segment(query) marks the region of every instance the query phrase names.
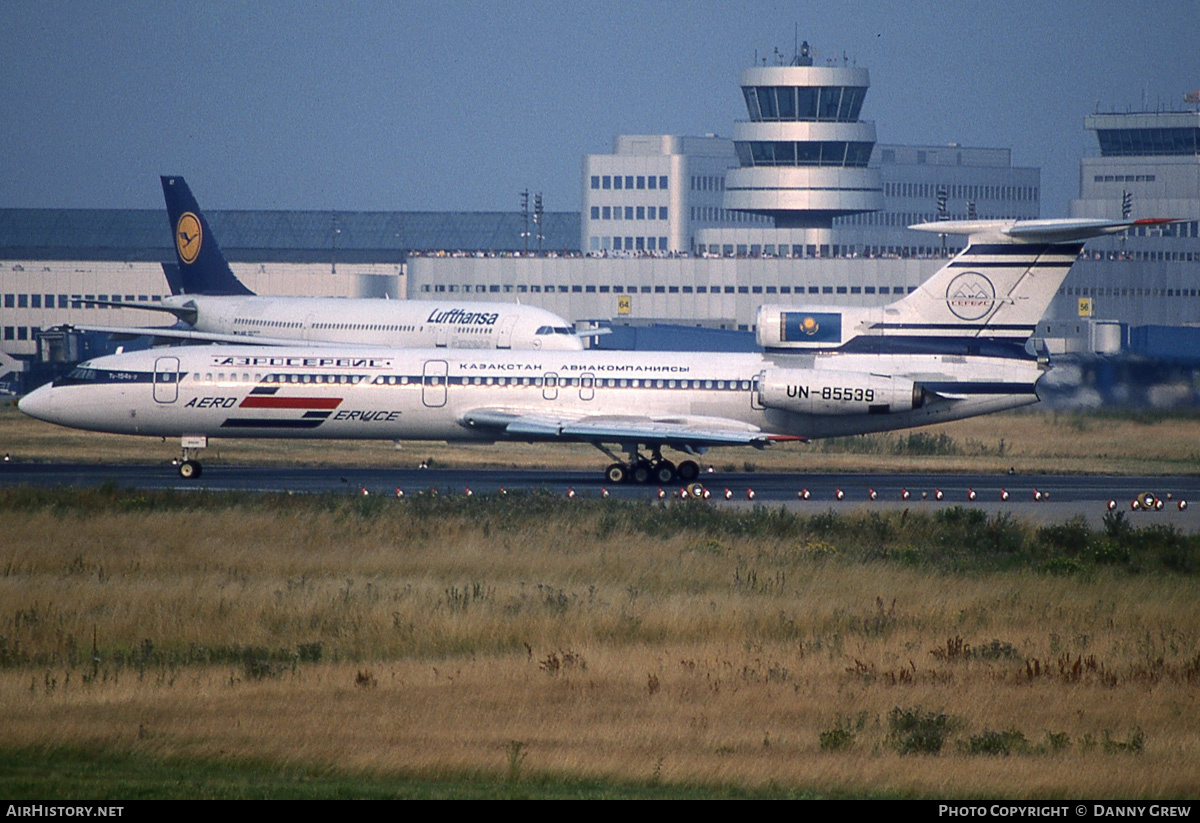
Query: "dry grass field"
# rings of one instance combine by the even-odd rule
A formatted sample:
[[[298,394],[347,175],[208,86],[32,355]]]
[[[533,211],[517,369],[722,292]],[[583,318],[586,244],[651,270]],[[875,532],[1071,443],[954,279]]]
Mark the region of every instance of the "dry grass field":
[[[1195,797],[1200,791],[1200,599],[1196,598],[1197,541],[1161,527],[1137,533],[1116,518],[1100,533],[1074,523],[1048,529],[960,512],[797,516],[780,511],[718,512],[697,501],[669,506],[542,498],[295,498],[0,490],[0,701],[4,749],[68,747],[159,758],[247,759],[366,775],[489,776],[514,782],[555,775],[669,786],[726,785],[844,795],[1069,798]]]
[[[892,471],[1003,472],[1012,468],[1021,473],[1191,474],[1200,471],[1200,417],[1194,414],[1104,414],[1034,410],[992,415],[904,432],[797,444],[781,444],[762,451],[731,448],[713,450],[706,459],[725,470],[797,471]],[[608,460],[591,446],[575,444],[551,445],[508,444],[486,445],[448,445],[444,443],[404,443],[398,448],[389,441],[231,440],[214,439],[201,457],[208,464],[258,464],[412,466],[431,455],[439,464],[454,467],[602,468]],[[34,461],[130,462],[167,461],[178,455],[178,441],[91,433],[66,429],[24,417],[11,405],[0,407],[0,449],[17,459]]]

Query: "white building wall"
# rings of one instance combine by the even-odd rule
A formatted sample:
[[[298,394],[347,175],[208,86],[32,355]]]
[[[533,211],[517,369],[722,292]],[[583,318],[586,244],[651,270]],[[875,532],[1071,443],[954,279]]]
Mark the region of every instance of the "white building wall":
[[[752,329],[759,306],[765,303],[861,305],[881,305],[909,292],[946,262],[941,258],[831,259],[635,257],[627,258],[420,258],[410,261],[409,277],[411,298],[436,298],[460,294],[463,299],[518,300],[553,311],[571,320],[622,318],[650,319],[733,328]]]

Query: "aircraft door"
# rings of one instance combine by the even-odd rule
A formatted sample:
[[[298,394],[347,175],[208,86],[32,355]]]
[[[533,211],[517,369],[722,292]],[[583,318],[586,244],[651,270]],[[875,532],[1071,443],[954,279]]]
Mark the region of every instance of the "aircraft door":
[[[425,362],[423,374],[423,382],[422,399],[425,406],[433,408],[439,408],[445,405],[447,400],[448,368],[447,362],[442,360],[430,360]]]
[[[153,378],[153,396],[155,401],[159,403],[174,403],[178,398],[179,368],[179,359],[175,357],[158,357],[155,362]]]
[[[761,385],[763,373],[761,372],[752,379],[751,384],[750,400],[752,409],[760,410],[764,408],[761,395]]]
[[[553,400],[557,399],[558,393],[558,374],[551,372],[544,375],[543,386],[543,398],[547,400]]]
[[[595,376],[590,373],[583,373],[580,379],[580,399],[584,401],[591,401],[594,397]]]
[[[497,333],[497,340],[496,344],[497,348],[511,348],[512,344],[512,337],[513,329],[517,319],[516,315],[509,315],[502,318]]]

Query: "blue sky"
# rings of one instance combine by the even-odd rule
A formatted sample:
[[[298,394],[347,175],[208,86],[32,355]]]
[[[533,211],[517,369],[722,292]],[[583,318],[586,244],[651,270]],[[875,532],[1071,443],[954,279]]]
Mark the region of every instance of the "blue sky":
[[[158,174],[183,174],[208,208],[394,210],[517,210],[519,191],[543,192],[548,211],[578,209],[582,155],[610,151],[612,136],[623,133],[725,134],[746,114],[737,83],[739,71],[775,49],[791,54],[796,25],[821,62],[844,57],[872,71],[863,117],[875,121],[880,142],[1009,147],[1016,165],[1042,167],[1043,217],[1063,216],[1078,185],[1078,159],[1096,150],[1082,118],[1096,109],[1182,108],[1182,93],[1200,86],[1200,6],[1193,0],[1026,3],[1022,2],[672,2],[661,0],[522,2],[319,2],[216,2],[75,2],[4,0],[0,16],[0,207],[162,208]]]

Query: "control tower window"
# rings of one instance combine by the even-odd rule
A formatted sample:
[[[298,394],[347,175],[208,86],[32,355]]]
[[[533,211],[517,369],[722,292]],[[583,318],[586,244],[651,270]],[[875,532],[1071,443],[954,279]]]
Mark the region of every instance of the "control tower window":
[[[744,87],[743,92],[751,122],[788,121],[812,121],[857,122],[866,93],[866,87]]]

